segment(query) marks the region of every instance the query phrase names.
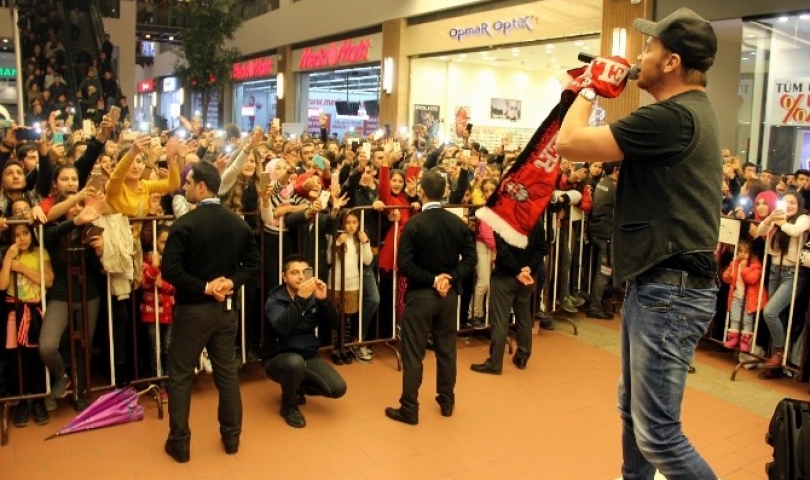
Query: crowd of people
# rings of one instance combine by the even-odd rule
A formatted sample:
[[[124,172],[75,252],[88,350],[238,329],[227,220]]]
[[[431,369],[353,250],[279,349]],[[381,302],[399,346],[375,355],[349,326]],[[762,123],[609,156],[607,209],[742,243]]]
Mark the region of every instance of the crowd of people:
[[[541,221],[531,243],[536,259],[524,259],[533,274],[520,289],[507,283],[515,268],[508,260],[517,256],[487,224],[475,218],[475,208],[484,204],[517,157],[517,152],[489,152],[466,134],[458,144],[441,144],[422,152],[407,146],[418,142],[402,136],[342,144],[328,136],[325,123],[321,131],[295,140],[285,139],[278,130],[241,132],[233,124],[220,131],[207,131],[184,119],[184,128],[136,138],[106,116],[89,139],[77,130],[62,145],[53,143],[53,133],[61,132],[55,112],[42,125],[42,138],[32,142],[18,141],[16,134],[29,129],[8,129],[1,150],[6,170],[18,165],[17,185],[3,183],[5,219],[20,215],[45,221],[46,259],[61,258],[50,231],[80,215],[94,222],[101,213],[120,213],[129,218],[169,215],[179,218],[193,208],[182,194],[181,182],[193,164],[201,161],[215,165],[222,179],[217,191],[223,205],[245,218],[263,252],[262,280],[244,288],[246,351],[237,354],[251,362],[262,359],[262,306],[284,277],[282,259],[293,253],[301,254],[317,278],[324,282],[344,324],[319,330],[319,346],[333,345],[332,363],[372,362],[371,340],[390,338],[398,333],[408,288],[404,275],[396,275],[395,251],[405,226],[421,207],[417,191],[425,171],[434,169],[446,177],[448,186],[441,201],[466,206],[459,211],[477,248],[475,274],[462,279],[460,330],[491,329],[495,348],[487,362],[471,366],[475,372],[500,374],[505,326],[501,320],[513,311],[523,334],[531,331],[531,318],[539,319],[541,328],[554,329],[551,309],[571,313],[587,302],[587,317],[609,320],[612,258],[610,240],[615,192],[620,170],[618,162],[579,164],[563,161],[555,199],[549,209],[552,227],[557,233],[557,305],[537,301],[532,311],[532,294],[541,294],[549,244]],[[162,257],[172,221],[163,219],[154,232],[152,222],[132,222],[136,243],[128,252],[142,264],[139,272],[128,272],[122,288],[111,293],[116,384],[127,384],[135,371],[129,347],[131,301],[137,302],[138,321],[144,325],[139,373],[143,377],[158,375],[155,336],[159,325],[162,374],[167,374],[175,286],[161,276]],[[744,244],[723,278],[733,285],[740,274],[752,288],[745,297],[760,302],[769,328],[776,329],[777,316],[790,302],[789,296],[771,294],[783,305],[756,296],[761,268],[755,244]],[[764,181],[752,172],[726,168],[727,185],[739,183],[738,197],[753,196],[746,216],[763,220],[759,228],[776,221],[776,191],[752,192]],[[69,381],[64,364],[56,352],[67,323],[47,322],[39,348],[56,381],[52,387],[55,397],[64,397]],[[733,288],[728,300],[732,319],[725,345],[751,351],[752,314],[739,318],[740,292]],[[584,227],[595,264],[589,298],[575,288],[585,271],[576,261],[578,240],[570,249],[568,235],[579,238]],[[55,265],[56,287],[49,285],[49,313],[66,317],[65,265]],[[783,189],[793,224],[799,218],[792,208],[803,202],[802,187],[809,175],[796,171],[797,185],[776,183],[775,189]],[[105,282],[89,282],[87,317],[94,332]],[[531,350],[531,342],[521,342],[514,362],[525,369]],[[97,238],[98,272],[114,273],[104,264],[104,245]],[[588,214],[583,222],[568,222],[574,205]],[[778,279],[789,288],[792,273],[784,268]],[[743,218],[742,200],[726,213]],[[128,288],[129,279],[137,279],[137,289]],[[38,300],[20,293],[28,305]],[[43,390],[36,381],[31,392]],[[99,196],[102,207],[92,206]],[[6,243],[16,246],[13,236]]]
[[[107,34],[97,58],[85,51],[78,52],[75,59],[69,58],[63,39],[68,38],[74,42],[80,33],[80,19],[82,14],[76,5],[69,10],[67,22],[63,21],[52,2],[45,1],[20,4],[19,10],[20,20],[19,24],[22,43],[20,56],[23,60],[24,98],[27,117],[30,126],[47,120],[51,112],[57,112],[57,120],[71,126],[78,120],[74,98],[78,101],[81,117],[91,119],[98,125],[103,114],[112,105],[127,104],[116,78],[113,62],[113,46]],[[74,88],[69,82],[70,76],[67,68],[72,68],[78,85]],[[128,112],[124,113],[123,121],[127,118]]]
[[[742,222],[741,235],[735,256],[730,245],[723,246],[718,250],[724,267],[723,278],[729,289],[727,306],[731,320],[724,339],[726,347],[748,352],[756,348],[754,341],[764,348],[772,347],[765,365],[769,367],[760,374],[760,378],[768,379],[782,376],[788,359],[794,366],[803,364],[800,354],[791,356],[785,349],[790,337],[794,344],[801,344],[803,321],[788,322],[789,317],[803,319],[808,296],[806,264],[800,258],[810,225],[806,207],[810,198],[810,170],[799,168],[795,172],[779,173],[767,168],[760,171],[757,165],[750,162],[743,163],[728,150],[723,150],[723,215]],[[766,327],[754,340],[755,325],[753,321],[759,311]]]
[[[443,144],[424,151],[413,150],[411,140],[403,136],[343,144],[328,136],[325,123],[321,131],[295,140],[285,139],[278,130],[241,132],[233,124],[220,131],[203,131],[196,122],[183,121],[184,127],[170,132],[154,132],[154,137],[129,131],[106,115],[88,138],[84,129],[66,134],[56,112],[52,112],[35,140],[22,140],[34,130],[24,126],[7,129],[0,151],[4,170],[1,206],[6,219],[24,217],[45,223],[44,251],[56,276],[48,291],[48,313],[38,341],[32,341],[53,377],[52,398],[64,398],[72,381],[58,348],[71,309],[89,322],[89,333],[93,337],[101,305],[106,304],[105,282],[89,274],[87,305],[67,305],[68,262],[60,249],[72,245],[92,246],[84,268],[95,273],[111,274],[110,308],[113,312],[114,384],[127,384],[135,373],[130,324],[133,310],[143,325],[138,375],[145,378],[168,373],[175,285],[162,277],[163,254],[172,221],[132,222],[133,247],[123,234],[129,227],[108,219],[119,213],[130,219],[166,215],[180,218],[195,207],[184,197],[181,185],[192,166],[200,162],[214,165],[222,180],[216,191],[224,207],[244,217],[263,252],[262,282],[251,282],[244,288],[244,353],[239,342],[238,358],[254,361],[262,359],[263,306],[271,290],[283,282],[282,260],[292,253],[302,254],[316,277],[325,284],[344,324],[319,330],[319,345],[333,345],[332,363],[371,362],[374,353],[368,340],[393,338],[398,332],[408,288],[404,275],[396,273],[396,254],[403,229],[421,207],[417,192],[424,172],[434,168],[448,181],[443,203],[467,205],[460,213],[481,258],[476,275],[462,278],[462,330],[485,329],[492,323],[485,300],[491,279],[504,274],[496,258],[498,237],[473,212],[494,192],[501,174],[516,159],[516,152],[489,152],[466,135],[459,144]],[[39,393],[44,389],[38,384],[16,392],[19,381],[4,368],[6,393]],[[594,163],[579,187],[587,192],[602,168]],[[526,290],[527,295],[543,287],[541,263],[532,262],[533,277],[541,280]],[[132,259],[133,266],[116,264],[112,248]],[[159,363],[155,345],[158,335],[163,355]],[[91,223],[99,228],[93,231],[76,227]],[[549,315],[543,319],[547,328],[554,328]],[[82,393],[76,408],[87,404]],[[529,352],[521,351],[524,367]],[[576,177],[572,169],[562,179]],[[36,298],[20,295],[28,304]],[[77,377],[78,389],[87,384]],[[26,371],[40,371],[34,363]],[[17,244],[12,236],[5,244]]]

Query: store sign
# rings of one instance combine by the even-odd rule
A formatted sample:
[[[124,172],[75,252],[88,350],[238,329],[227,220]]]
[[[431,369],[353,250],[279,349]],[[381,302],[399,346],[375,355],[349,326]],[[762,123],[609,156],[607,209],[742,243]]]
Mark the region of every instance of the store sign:
[[[537,16],[524,16],[514,18],[510,20],[499,20],[492,22],[483,22],[479,25],[469,27],[451,28],[448,33],[451,38],[460,42],[468,38],[482,36],[493,37],[497,35],[507,36],[518,31],[524,31],[533,32],[537,20]]]
[[[163,79],[162,87],[162,91],[166,93],[170,92],[174,92],[178,88],[177,84],[178,82],[176,77],[169,77]]]
[[[770,116],[771,124],[776,125],[810,126],[810,78],[800,78],[802,79],[784,80],[775,81],[774,90],[771,96],[771,114]]]
[[[272,75],[273,67],[273,58],[268,56],[249,60],[233,64],[232,69],[232,80],[237,80],[241,81],[256,78],[268,77]]]
[[[16,79],[17,73],[17,72],[16,68],[10,68],[0,67],[0,78],[7,79]]]
[[[137,88],[138,93],[149,93],[153,92],[155,88],[153,79],[145,80],[138,83]]]
[[[305,70],[318,69],[338,66],[341,65],[358,63],[368,61],[371,47],[371,40],[367,38],[355,43],[353,39],[349,39],[338,42],[334,42],[328,45],[317,47],[308,47],[303,52],[299,64],[299,70]]]

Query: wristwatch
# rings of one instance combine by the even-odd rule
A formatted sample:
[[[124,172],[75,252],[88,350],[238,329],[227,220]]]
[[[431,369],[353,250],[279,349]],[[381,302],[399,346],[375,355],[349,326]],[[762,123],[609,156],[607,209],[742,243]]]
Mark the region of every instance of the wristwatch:
[[[595,102],[597,98],[597,94],[593,88],[582,88],[584,89],[580,90],[579,95],[588,101],[592,103],[594,103]]]

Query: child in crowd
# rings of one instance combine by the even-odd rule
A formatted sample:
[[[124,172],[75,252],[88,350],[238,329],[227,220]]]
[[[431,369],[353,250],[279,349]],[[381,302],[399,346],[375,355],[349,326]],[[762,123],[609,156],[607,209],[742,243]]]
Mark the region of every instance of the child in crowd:
[[[738,244],[736,258],[723,273],[723,281],[730,284],[728,303],[728,307],[730,315],[730,324],[724,346],[730,349],[738,348],[743,352],[750,352],[754,325],[754,316],[757,311],[764,308],[768,299],[767,291],[760,288],[762,272],[762,264],[757,256],[753,254],[751,241],[743,239]]]
[[[475,233],[477,257],[475,281],[472,310],[473,329],[483,329],[487,326],[484,316],[484,300],[489,290],[492,267],[496,250],[494,234],[492,228],[485,222],[479,219],[476,223],[476,229]],[[490,178],[484,178],[480,185],[484,204],[497,188],[497,182]]]
[[[359,229],[360,223],[359,213],[355,211],[349,211],[343,215],[341,225],[342,231],[338,231],[337,235],[328,237],[327,254],[327,262],[332,265],[327,284],[331,292],[331,297],[338,310],[349,316],[354,316],[359,312],[360,292],[361,260],[364,265],[370,265],[373,259],[373,255],[367,234]],[[352,348],[352,353],[360,362],[369,363],[372,359],[372,353],[367,346]],[[350,363],[351,359],[346,351],[336,350],[332,357],[336,364]],[[363,334],[367,334],[369,325],[362,325]]]
[[[149,336],[149,357],[150,375],[157,375],[156,332],[158,323],[160,327],[160,352],[164,375],[168,375],[167,353],[170,340],[174,301],[174,287],[162,278],[161,269],[162,256],[168,237],[169,231],[166,226],[158,225],[156,251],[145,254],[142,264],[143,278],[141,284],[142,293],[140,309],[142,322],[146,324]],[[158,294],[157,305],[159,310],[156,316],[155,311],[156,302],[155,295],[156,290]]]
[[[16,395],[45,393],[44,367],[38,352],[39,337],[43,322],[42,308],[41,304],[43,288],[49,288],[52,284],[54,276],[47,251],[39,249],[31,226],[27,224],[17,224],[10,228],[10,245],[5,253],[0,271],[0,290],[6,290],[6,302],[9,306],[8,311],[5,347],[9,352],[13,363],[11,367],[14,377],[9,389]],[[13,424],[17,427],[25,427],[31,414],[38,425],[43,425],[49,423],[49,416],[43,398],[38,398],[32,401],[21,400],[14,409]]]

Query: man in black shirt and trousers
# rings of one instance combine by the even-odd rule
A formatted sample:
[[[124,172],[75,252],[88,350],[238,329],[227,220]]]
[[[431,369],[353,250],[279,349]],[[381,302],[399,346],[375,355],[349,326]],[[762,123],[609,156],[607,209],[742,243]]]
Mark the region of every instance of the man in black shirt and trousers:
[[[407,278],[406,304],[401,327],[401,338],[403,365],[403,390],[399,408],[386,408],[385,413],[391,419],[412,425],[418,424],[418,392],[423,376],[423,361],[426,351],[428,334],[432,333],[437,364],[437,401],[444,417],[452,416],[455,401],[454,392],[456,377],[456,316],[458,293],[462,280],[472,272],[476,263],[476,248],[467,226],[458,216],[441,208],[440,201],[446,191],[446,179],[436,172],[430,171],[423,175],[420,190],[422,213],[413,217],[404,228],[399,245],[398,260],[399,272]]]
[[[232,300],[233,291],[250,281],[256,281],[261,265],[259,251],[250,228],[244,220],[221,205],[216,195],[220,186],[220,177],[216,168],[206,161],[195,164],[185,178],[184,189],[186,200],[199,205],[172,225],[163,256],[163,277],[176,286],[176,301],[169,352],[170,387],[169,396],[170,433],[165,445],[165,452],[182,464],[190,459],[190,430],[188,424],[192,379],[201,351],[206,348],[212,363],[215,383],[219,392],[218,416],[222,441],[227,454],[237,454],[242,421],[242,407],[235,361],[235,340],[237,332],[238,316]]]

